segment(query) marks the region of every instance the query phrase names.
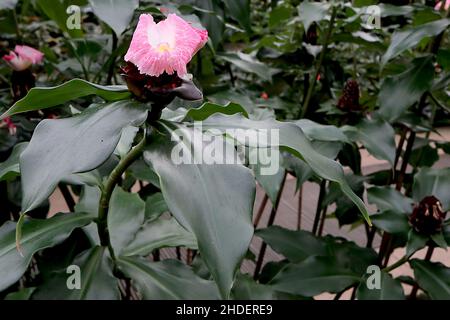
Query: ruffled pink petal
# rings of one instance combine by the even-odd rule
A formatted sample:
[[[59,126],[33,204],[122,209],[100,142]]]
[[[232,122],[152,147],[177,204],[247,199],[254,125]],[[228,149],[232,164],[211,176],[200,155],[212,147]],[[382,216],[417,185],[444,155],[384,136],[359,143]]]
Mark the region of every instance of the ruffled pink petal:
[[[440,2],[437,2],[434,8],[434,10],[440,11],[438,10],[440,10],[442,5],[442,1],[438,1]]]
[[[198,50],[202,48],[208,39],[207,31],[194,28],[187,22],[174,14],[169,14],[166,19],[155,24],[152,16],[148,14],[142,14],[140,18],[129,48],[124,60],[131,62],[137,66],[140,72],[152,76],[158,76],[165,72],[169,74],[176,72],[181,76],[185,75],[187,72],[186,66]]]
[[[32,64],[37,64],[41,62],[42,62],[44,55],[42,52],[33,48],[28,46],[23,45],[25,46],[16,45],[14,51],[18,54],[20,58],[31,61]]]
[[[29,60],[23,59],[14,52],[10,52],[10,54],[8,55],[4,55],[2,58],[13,70],[18,71],[22,71],[30,67],[32,63]]]

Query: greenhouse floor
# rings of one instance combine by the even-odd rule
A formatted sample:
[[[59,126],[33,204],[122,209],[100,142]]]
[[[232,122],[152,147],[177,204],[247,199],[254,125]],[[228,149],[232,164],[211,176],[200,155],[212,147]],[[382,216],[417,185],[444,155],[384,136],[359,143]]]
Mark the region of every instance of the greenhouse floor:
[[[298,195],[295,191],[295,186],[296,182],[294,176],[288,176],[286,180],[279,206],[274,223],[287,229],[296,230],[297,226],[298,212]],[[301,228],[304,230],[312,230],[316,207],[318,198],[319,188],[317,184],[306,182],[303,187],[303,202],[301,222]],[[344,236],[362,246],[366,245],[366,233],[363,225],[352,230],[347,226],[340,228],[336,219],[326,219],[323,229],[323,235],[330,234],[337,236]],[[363,158],[363,171],[365,175],[389,167],[387,163],[376,159],[367,154]],[[58,188],[50,199],[50,215],[59,212],[67,212],[68,209]],[[438,261],[450,267],[450,252],[437,248],[432,258],[432,261]],[[430,138],[443,141],[450,141],[450,128],[443,128],[439,130],[439,134],[433,134]],[[258,225],[258,229],[266,226],[271,210],[270,200],[265,207],[261,220]],[[241,268],[241,272],[253,275],[255,268],[255,263],[249,260],[245,260]],[[400,275],[412,275],[412,271],[406,263],[392,272],[393,276]],[[282,257],[268,247],[265,255],[264,262],[280,260]],[[450,167],[450,156],[445,154],[441,154],[441,158],[435,165],[436,168]],[[255,215],[258,210],[264,195],[263,191],[258,185],[254,210]],[[261,246],[261,240],[254,236],[250,248],[253,253],[257,255]],[[176,253],[174,249],[163,249],[161,252],[161,259],[172,258],[176,258]],[[391,257],[390,263],[395,262],[405,254],[400,250],[395,250]],[[325,293],[315,298],[324,299],[329,299],[335,295]],[[374,240],[374,247],[378,248],[380,241],[380,237],[376,236]],[[415,256],[420,257],[425,256],[425,249],[416,253]],[[185,250],[181,250],[181,258],[185,260],[187,255]],[[342,296],[342,300],[348,298],[352,292],[347,292]],[[410,291],[411,287],[405,286],[406,292]],[[329,207],[329,213],[333,211],[333,207]],[[369,210],[374,211],[369,205]]]

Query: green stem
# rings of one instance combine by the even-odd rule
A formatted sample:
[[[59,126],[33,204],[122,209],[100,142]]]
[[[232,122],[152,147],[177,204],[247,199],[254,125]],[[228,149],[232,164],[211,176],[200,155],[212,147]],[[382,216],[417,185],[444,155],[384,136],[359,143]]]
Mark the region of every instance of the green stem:
[[[99,237],[100,237],[101,245],[108,247],[112,259],[115,260],[114,252],[112,247],[110,241],[109,233],[107,227],[107,218],[109,205],[112,193],[114,189],[119,182],[120,178],[127,169],[135,160],[139,158],[142,153],[147,142],[145,133],[143,138],[119,163],[114,169],[111,173],[102,192],[101,197],[99,203],[97,224]]]
[[[105,84],[111,84],[114,73],[116,61],[116,51],[118,44],[118,38],[114,31],[112,31],[112,60],[110,66],[109,64],[109,68],[107,78],[107,83]]]
[[[407,255],[404,256],[396,262],[391,265],[386,267],[382,269],[382,271],[389,272],[393,270],[407,262],[409,260],[409,256],[405,256]]]
[[[22,42],[22,38],[19,26],[19,23],[15,7],[13,10],[12,8],[13,14],[13,18],[16,26],[15,30],[16,30],[17,41],[20,43]]]
[[[325,55],[333,30],[334,26],[334,22],[337,14],[337,9],[334,5],[329,23],[322,50],[319,57],[314,76],[309,87],[302,109],[301,110],[300,118],[304,118],[308,110],[310,102],[319,73],[320,75],[320,70],[322,66]]]

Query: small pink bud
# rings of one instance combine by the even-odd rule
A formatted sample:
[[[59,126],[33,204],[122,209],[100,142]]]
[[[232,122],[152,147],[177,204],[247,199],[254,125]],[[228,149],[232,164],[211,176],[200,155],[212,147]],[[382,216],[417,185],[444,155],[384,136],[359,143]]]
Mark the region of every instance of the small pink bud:
[[[28,69],[31,65],[40,63],[43,59],[44,55],[43,53],[31,47],[27,46],[23,46],[17,45],[13,51],[11,51],[9,55],[3,55],[3,59],[13,70],[18,71],[22,71]]]

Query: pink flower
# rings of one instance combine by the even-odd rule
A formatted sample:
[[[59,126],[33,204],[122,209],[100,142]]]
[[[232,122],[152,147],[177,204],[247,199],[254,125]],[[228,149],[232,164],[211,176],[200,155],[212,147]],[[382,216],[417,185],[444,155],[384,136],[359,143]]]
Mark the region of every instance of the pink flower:
[[[208,35],[207,31],[194,28],[187,22],[175,14],[169,14],[166,20],[155,23],[151,14],[141,14],[137,27],[135,31],[128,51],[125,57],[125,61],[135,64],[140,72],[152,76],[159,76],[165,72],[170,75],[176,72],[180,76],[186,75],[187,71],[186,66],[197,52],[204,46],[208,39]]]
[[[16,71],[22,71],[28,68],[33,64],[39,63],[43,60],[44,54],[41,52],[31,47],[27,46],[23,46],[17,45],[13,51],[11,51],[9,55],[4,55],[3,60],[12,68]]]
[[[435,7],[433,8],[436,10],[441,10],[442,6],[444,2],[443,0],[442,1],[438,1]],[[445,2],[444,9],[447,10],[450,8],[450,0],[446,0]]]
[[[10,135],[15,135],[17,131],[17,127],[16,126],[13,122],[10,117],[6,117],[3,121],[6,126],[8,129]]]

